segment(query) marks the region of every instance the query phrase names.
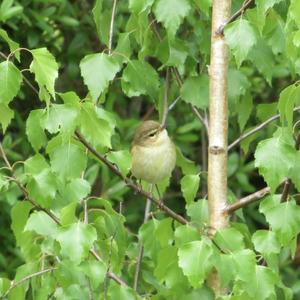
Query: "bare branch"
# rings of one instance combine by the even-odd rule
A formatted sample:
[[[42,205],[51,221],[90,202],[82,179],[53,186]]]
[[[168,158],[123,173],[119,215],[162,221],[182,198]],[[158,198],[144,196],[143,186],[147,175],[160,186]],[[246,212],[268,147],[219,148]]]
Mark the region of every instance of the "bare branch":
[[[117,0],[114,0],[112,10],[110,26],[109,36],[108,53],[110,56],[112,52],[112,43],[113,37],[114,23],[116,8],[116,6]]]
[[[2,299],[6,298],[11,291],[18,286],[23,283],[35,277],[40,276],[46,273],[51,272],[57,269],[56,266],[55,268],[51,268],[45,269],[41,271],[31,274],[12,284],[9,288],[1,297],[1,299]]]
[[[216,33],[218,35],[223,35],[225,27],[229,24],[234,21],[240,16],[241,16],[248,7],[252,4],[253,0],[245,0],[241,8],[228,19],[224,24],[219,27]]]
[[[228,146],[228,151],[235,147],[237,145],[243,140],[261,130],[267,126],[267,125],[276,120],[280,118],[280,114],[278,114],[271,117],[248,132],[247,132],[243,134],[237,139]],[[293,108],[294,113],[295,112],[300,111],[300,106]],[[300,143],[300,140],[299,141]]]
[[[271,191],[270,187],[266,187],[256,192],[238,200],[234,203],[229,205],[224,209],[224,213],[227,214],[231,214],[235,211],[248,205],[249,204],[261,199],[271,192],[269,191]]]
[[[147,199],[148,199],[153,203],[161,210],[163,211],[172,218],[178,222],[182,224],[188,224],[188,221],[184,218],[176,213],[153,196],[149,193],[145,191],[142,189],[137,185],[129,178],[123,175],[116,166],[95,150],[92,145],[89,144],[81,134],[77,131],[76,130],[75,134],[79,141],[97,158],[102,162],[114,173],[119,177],[125,182],[127,186],[134,190],[136,192],[142,195]]]

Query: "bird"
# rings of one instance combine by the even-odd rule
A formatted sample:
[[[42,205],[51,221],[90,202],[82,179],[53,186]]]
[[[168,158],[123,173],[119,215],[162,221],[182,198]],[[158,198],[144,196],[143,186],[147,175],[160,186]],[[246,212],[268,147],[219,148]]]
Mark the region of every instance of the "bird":
[[[143,180],[151,184],[157,184],[166,178],[170,177],[175,167],[176,161],[176,151],[175,146],[168,134],[166,128],[156,121],[148,120],[141,123],[135,133],[131,149],[132,163],[131,171],[133,176],[140,180]]]

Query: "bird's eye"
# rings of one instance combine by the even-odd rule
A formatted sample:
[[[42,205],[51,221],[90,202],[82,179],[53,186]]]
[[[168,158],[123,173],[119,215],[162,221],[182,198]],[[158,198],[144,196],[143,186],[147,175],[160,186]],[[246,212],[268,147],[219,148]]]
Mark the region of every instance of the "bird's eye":
[[[147,136],[152,137],[154,137],[156,134],[156,132],[152,132]]]

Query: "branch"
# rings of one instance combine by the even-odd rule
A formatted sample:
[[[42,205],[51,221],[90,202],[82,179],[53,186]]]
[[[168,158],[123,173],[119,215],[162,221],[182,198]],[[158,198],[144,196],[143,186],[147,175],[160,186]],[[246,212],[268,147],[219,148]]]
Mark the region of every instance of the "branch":
[[[236,20],[239,16],[243,14],[246,9],[252,4],[253,0],[245,0],[241,8],[228,19],[224,24],[220,26],[216,32],[217,35],[223,35],[225,27],[232,22]]]
[[[79,141],[97,158],[102,162],[114,173],[124,181],[128,187],[129,187],[136,192],[142,195],[147,199],[148,199],[153,203],[161,210],[163,211],[169,216],[178,222],[184,225],[189,223],[188,222],[185,218],[184,218],[163,204],[157,199],[149,193],[140,188],[139,186],[134,183],[131,179],[127,177],[122,175],[122,174],[117,167],[94,149],[92,145],[89,144],[81,134],[77,131],[76,130],[75,134]]]
[[[280,118],[280,114],[278,114],[271,117],[265,121],[248,132],[243,134],[237,139],[228,146],[228,151],[235,147],[237,145],[243,140],[266,127],[267,125],[276,120]],[[294,113],[295,112],[300,111],[300,106],[293,108]],[[299,142],[300,144],[300,140],[299,138]]]
[[[163,112],[162,123],[162,127],[165,127],[166,125],[168,115],[169,111],[168,103],[169,93],[169,69],[167,66],[166,73],[165,83],[166,82],[164,93],[164,99]]]
[[[229,205],[224,209],[224,213],[227,214],[231,214],[235,211],[246,206],[251,203],[255,202],[255,201],[259,200],[265,196],[270,193],[271,189],[268,187],[266,187],[256,192],[238,200],[234,203],[230,205]]]
[[[50,268],[34,273],[27,276],[16,282],[12,284],[6,292],[2,295],[0,299],[3,299],[8,296],[8,295],[11,291],[12,290],[21,284],[33,278],[44,274],[53,271],[57,269],[56,267],[54,268]]]
[[[110,55],[111,55],[112,49],[112,43],[113,35],[114,23],[116,8],[116,4],[117,0],[114,0],[112,10],[110,26],[109,36],[108,53]]]
[[[144,247],[142,243],[140,243],[139,246],[139,252],[136,265],[134,280],[133,288],[136,292],[137,290],[138,282],[140,273],[140,269],[143,257],[144,249]],[[144,213],[144,219],[143,224],[144,224],[148,221],[150,212],[151,210],[151,202],[148,198],[147,200]],[[153,191],[153,184],[150,185],[150,191],[149,191],[152,195]]]
[[[291,178],[290,180],[289,178],[285,180],[284,183],[283,191],[281,197],[281,202],[285,202],[288,199],[290,187],[291,187]]]

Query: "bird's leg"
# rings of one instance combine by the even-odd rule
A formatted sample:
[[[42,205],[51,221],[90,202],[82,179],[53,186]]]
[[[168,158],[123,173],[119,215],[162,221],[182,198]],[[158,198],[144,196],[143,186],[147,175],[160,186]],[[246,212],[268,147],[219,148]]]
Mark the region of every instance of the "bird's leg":
[[[158,186],[156,183],[155,186],[158,196],[159,200],[159,208],[160,208],[164,205],[163,200],[163,199],[160,194],[158,187]]]

